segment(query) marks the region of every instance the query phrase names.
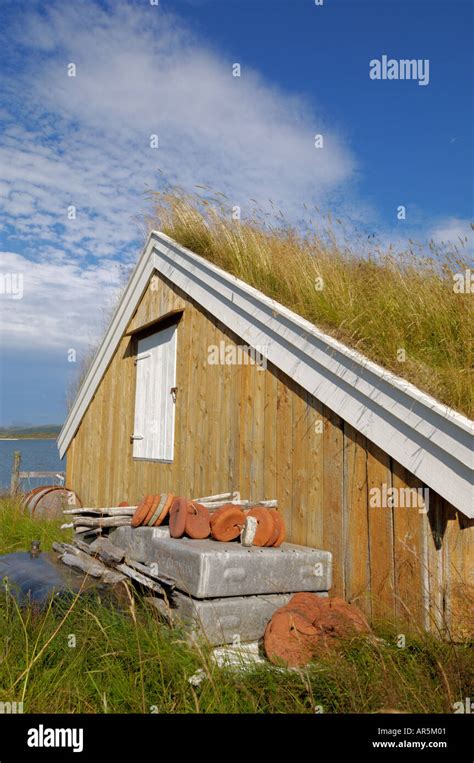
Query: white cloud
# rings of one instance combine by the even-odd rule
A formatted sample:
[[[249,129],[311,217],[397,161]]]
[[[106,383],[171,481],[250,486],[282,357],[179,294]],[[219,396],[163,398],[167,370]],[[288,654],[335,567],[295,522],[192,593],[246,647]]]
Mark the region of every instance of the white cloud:
[[[474,251],[474,232],[471,227],[471,222],[467,220],[453,217],[441,221],[434,225],[428,234],[428,238],[433,240],[435,244],[453,244],[464,249],[466,251]]]
[[[97,265],[84,268],[74,261],[55,258],[54,251],[50,252],[49,261],[36,262],[14,252],[2,251],[0,255],[2,266],[2,284],[8,283],[4,276],[13,277],[13,283],[18,284],[21,277],[22,288],[9,290],[2,288],[0,295],[0,331],[3,346],[25,347],[37,350],[45,347],[63,349],[65,353],[69,347],[80,351],[91,345],[104,328],[104,317],[116,302],[123,278],[119,263],[103,259]]]
[[[29,90],[30,108],[35,114],[28,128],[14,126],[7,132],[2,159],[11,168],[5,179],[13,183],[18,176],[38,194],[38,202],[56,215],[72,200],[97,214],[104,229],[97,231],[97,239],[106,232],[121,244],[130,239],[133,230],[127,210],[137,214],[144,206],[139,194],[157,184],[157,167],[172,181],[188,187],[200,182],[224,192],[244,208],[250,197],[266,202],[270,197],[290,213],[302,204],[320,201],[351,176],[355,162],[340,140],[300,100],[272,88],[242,63],[242,77],[232,77],[231,63],[200,47],[173,17],[150,5],[141,10],[113,2],[107,12],[87,2],[79,4],[55,5],[48,11],[48,22],[33,13],[27,17],[21,43],[30,51],[47,46],[50,56],[35,59],[35,74],[29,68],[22,77],[22,90]],[[43,122],[45,113],[54,115],[55,142],[50,142]],[[324,150],[313,147],[314,133],[324,133]],[[156,151],[149,146],[150,134],[158,134],[160,146]],[[77,77],[67,77],[67,63],[75,62]]]
[[[20,251],[36,263],[29,272],[35,279],[35,292],[18,307],[8,333],[10,340],[33,341],[40,346],[52,345],[74,332],[73,322],[92,328],[104,296],[100,277],[110,269],[95,257],[130,262],[136,258],[141,241],[136,218],[146,209],[145,191],[159,187],[158,167],[168,181],[190,188],[201,183],[227,194],[232,204],[251,207],[250,197],[265,205],[270,198],[290,216],[300,214],[302,203],[330,202],[353,177],[355,160],[341,139],[300,99],[287,94],[262,79],[242,61],[241,77],[232,77],[232,62],[202,45],[187,30],[181,21],[160,6],[131,6],[123,2],[109,2],[104,9],[89,0],[79,3],[52,2],[39,13],[32,8],[8,31],[19,63],[16,77],[3,83],[9,98],[6,125],[0,144],[0,164],[3,168],[0,190],[0,208],[7,235],[3,248]],[[79,297],[72,312],[70,299],[59,295],[76,290]],[[324,134],[324,149],[314,148],[314,133]],[[149,148],[150,134],[159,134],[159,149]],[[77,77],[67,77],[67,63],[76,63]],[[77,219],[68,221],[67,207],[77,206]]]

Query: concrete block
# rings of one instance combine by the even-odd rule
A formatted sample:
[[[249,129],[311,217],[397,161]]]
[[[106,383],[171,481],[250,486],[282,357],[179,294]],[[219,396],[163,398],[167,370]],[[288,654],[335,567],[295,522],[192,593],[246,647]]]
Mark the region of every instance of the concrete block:
[[[267,624],[276,610],[286,604],[293,594],[266,595],[237,597],[230,597],[202,600],[194,599],[181,593],[176,593],[173,597],[175,608],[172,613],[188,627],[193,635],[202,636],[212,645],[231,644],[237,645],[251,641],[256,641],[262,638]]]
[[[119,527],[110,534],[112,542],[121,547],[133,558],[144,563],[157,565],[157,572],[175,580],[178,589],[198,599],[216,598],[268,594],[292,593],[300,591],[330,591],[332,579],[332,556],[329,552],[298,545],[285,543],[278,548],[243,547],[239,542],[223,543],[212,540],[171,539],[164,528],[130,527]]]

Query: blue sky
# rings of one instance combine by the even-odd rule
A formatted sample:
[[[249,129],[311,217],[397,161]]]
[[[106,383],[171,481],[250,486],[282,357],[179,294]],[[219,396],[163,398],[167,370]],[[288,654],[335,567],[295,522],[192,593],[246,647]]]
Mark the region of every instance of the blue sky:
[[[301,223],[305,205],[335,212],[351,231],[376,234],[380,242],[402,248],[406,239],[446,241],[469,234],[472,209],[473,54],[471,2],[380,0],[373,2],[325,0],[321,7],[308,0],[161,0],[157,8],[145,0],[130,2],[34,0],[26,5],[2,0],[0,83],[0,240],[2,284],[0,424],[62,422],[68,382],[102,331],[127,271],[138,255],[144,236],[138,217],[146,210],[145,190],[159,187],[163,179],[192,189],[195,184],[209,184],[249,212],[251,196],[266,206],[270,197],[291,221]],[[394,59],[429,59],[429,84],[422,86],[416,81],[371,80],[368,63],[385,55]],[[4,277],[22,277],[21,292],[13,293]],[[313,147],[316,133],[324,135],[324,149]],[[159,135],[159,149],[150,148],[149,135]],[[76,63],[76,77],[67,77],[67,64]],[[406,220],[397,220],[398,206],[406,206]],[[241,77],[232,77],[232,64],[240,63]],[[76,206],[76,219],[68,220],[67,209]]]
[[[176,3],[197,31],[238,61],[242,60],[288,91],[300,93],[333,124],[341,131],[360,163],[358,175],[359,192],[375,205],[387,227],[393,223],[395,209],[402,199],[416,211],[418,221],[429,226],[435,216],[470,216],[472,208],[472,122],[474,72],[472,2],[429,0],[327,1],[317,8],[311,0],[300,2],[237,0],[213,3],[185,2]],[[395,58],[429,58],[431,66],[430,85],[424,88],[408,82],[372,82],[368,76],[368,61],[384,53]]]

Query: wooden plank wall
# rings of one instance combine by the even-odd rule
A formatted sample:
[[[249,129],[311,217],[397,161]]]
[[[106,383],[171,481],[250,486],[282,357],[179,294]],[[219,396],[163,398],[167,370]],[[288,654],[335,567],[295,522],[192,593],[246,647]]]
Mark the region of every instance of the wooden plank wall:
[[[274,367],[263,369],[253,365],[211,365],[208,361],[209,346],[224,342],[226,347],[240,341],[168,282],[154,276],[128,328],[133,331],[174,310],[183,310],[178,329],[178,342],[175,456],[172,464],[133,460],[130,436],[133,431],[136,339],[125,335],[67,453],[67,481],[87,505],[111,505],[125,499],[135,503],[144,493],[169,491],[190,496],[237,490],[250,499],[277,498],[286,523],[290,541],[328,549],[333,553],[333,593],[356,603],[374,620],[389,619],[464,636],[474,631],[468,613],[472,612],[473,522],[465,519],[436,494],[430,493],[428,514],[422,509],[372,505],[373,489],[423,487],[417,480],[325,406]]]

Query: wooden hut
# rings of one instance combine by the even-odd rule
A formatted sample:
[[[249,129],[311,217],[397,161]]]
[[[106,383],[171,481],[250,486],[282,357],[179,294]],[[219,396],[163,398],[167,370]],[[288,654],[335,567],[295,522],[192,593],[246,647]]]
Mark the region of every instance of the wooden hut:
[[[58,439],[61,458],[67,453],[67,482],[80,496],[84,505],[111,506],[122,500],[136,501],[142,494],[169,491],[189,496],[239,490],[245,499],[278,498],[291,541],[330,550],[334,556],[334,593],[360,605],[372,619],[405,619],[420,626],[466,636],[473,631],[469,616],[473,601],[473,422],[319,330],[316,326],[161,233],[152,232]]]

